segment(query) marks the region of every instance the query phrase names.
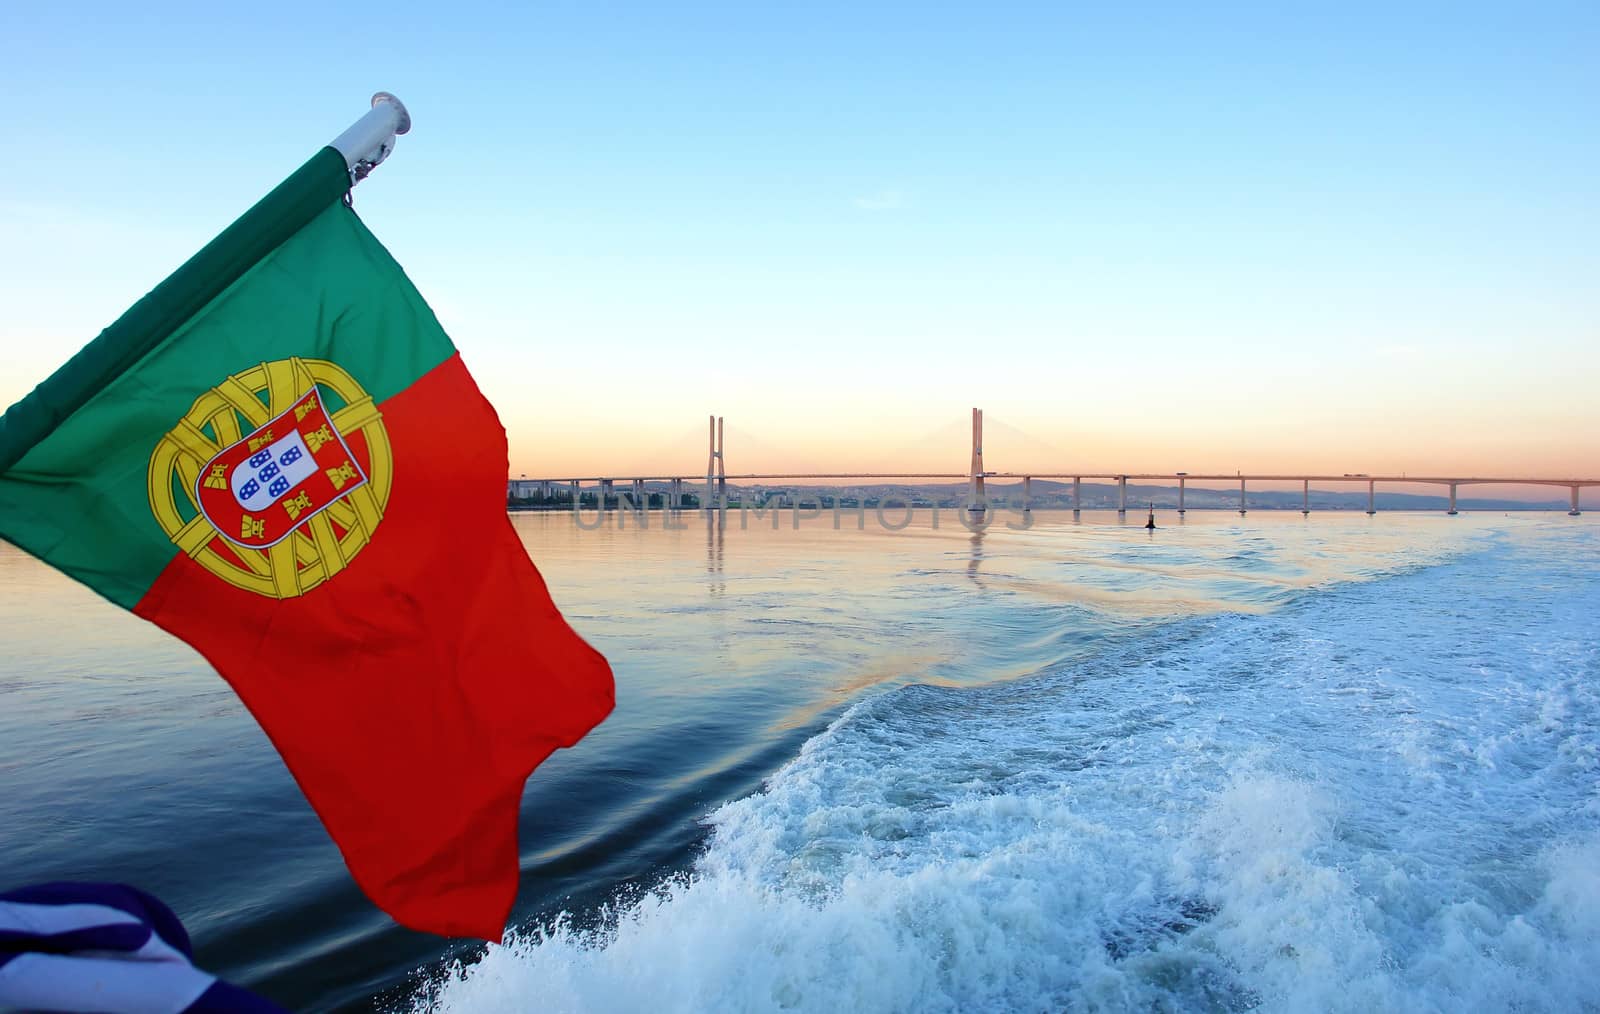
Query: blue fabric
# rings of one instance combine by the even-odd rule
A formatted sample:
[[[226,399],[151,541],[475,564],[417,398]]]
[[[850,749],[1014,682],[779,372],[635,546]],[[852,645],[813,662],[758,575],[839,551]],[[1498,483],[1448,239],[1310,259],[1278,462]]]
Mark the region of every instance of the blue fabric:
[[[85,950],[134,952],[145,946],[152,934],[151,927],[140,924],[118,924],[86,927],[54,934],[40,934],[19,930],[0,929],[0,964],[15,952],[33,951],[41,953],[64,954]]]
[[[192,959],[193,953],[189,936],[175,913],[157,898],[129,885],[110,883],[53,882],[0,893],[0,901],[13,901],[34,904],[96,904],[121,910],[137,918],[170,945]]]
[[[156,898],[128,885],[96,883],[51,883],[0,893],[0,1007],[45,1011],[78,1011],[90,1003],[99,1014],[119,1014],[124,1011],[166,1011],[172,1014],[285,1014],[279,1006],[192,967],[193,946],[177,915]]]

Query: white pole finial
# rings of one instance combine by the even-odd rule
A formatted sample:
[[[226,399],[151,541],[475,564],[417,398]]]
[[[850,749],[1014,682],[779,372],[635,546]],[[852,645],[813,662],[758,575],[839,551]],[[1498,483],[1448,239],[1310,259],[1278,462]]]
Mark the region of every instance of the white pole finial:
[[[365,178],[371,169],[382,163],[394,149],[396,136],[407,133],[411,127],[409,113],[398,98],[388,92],[377,92],[371,99],[372,109],[329,144],[344,157],[351,174],[353,183]]]

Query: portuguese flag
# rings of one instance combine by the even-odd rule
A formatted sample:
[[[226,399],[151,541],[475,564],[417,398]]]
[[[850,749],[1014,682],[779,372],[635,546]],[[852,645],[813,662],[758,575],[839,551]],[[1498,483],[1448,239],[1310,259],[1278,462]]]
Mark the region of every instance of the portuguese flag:
[[[499,940],[515,896],[519,864],[517,821],[524,780],[555,748],[573,745],[613,709],[613,681],[608,665],[561,617],[506,516],[507,445],[503,428],[422,297],[345,201],[351,182],[344,156],[326,147],[0,419],[0,536],[194,646],[233,687],[276,746],[366,894],[400,923],[435,933]]]

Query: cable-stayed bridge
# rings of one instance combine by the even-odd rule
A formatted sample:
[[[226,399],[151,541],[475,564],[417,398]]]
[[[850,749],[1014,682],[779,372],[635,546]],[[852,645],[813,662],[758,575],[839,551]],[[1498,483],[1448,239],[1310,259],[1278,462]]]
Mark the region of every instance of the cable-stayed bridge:
[[[1569,492],[1570,516],[1580,515],[1580,489],[1600,485],[1600,478],[1571,478],[1536,476],[1415,475],[1288,473],[1131,473],[1067,469],[1018,472],[986,470],[983,455],[983,410],[972,409],[972,447],[968,469],[963,472],[726,472],[723,418],[713,416],[708,419],[708,456],[705,476],[669,472],[616,476],[521,477],[508,480],[508,499],[532,501],[540,505],[573,509],[582,503],[585,486],[602,511],[613,501],[638,510],[651,503],[646,484],[665,484],[659,504],[668,509],[683,509],[692,490],[700,510],[727,510],[729,482],[814,481],[832,484],[866,481],[952,480],[967,482],[964,507],[975,520],[989,511],[988,479],[1020,480],[1020,510],[1029,511],[1033,479],[1073,482],[1072,510],[1081,512],[1083,480],[1106,480],[1118,484],[1118,513],[1127,513],[1129,481],[1174,483],[1178,489],[1177,511],[1184,514],[1189,482],[1238,484],[1238,512],[1247,513],[1246,499],[1249,483],[1302,483],[1302,514],[1311,513],[1311,483],[1367,485],[1367,514],[1377,513],[1376,489],[1380,485],[1434,485],[1448,488],[1447,514],[1456,514],[1458,488],[1465,486],[1530,486],[1565,487]],[[626,484],[627,493],[617,493],[617,483]],[[703,496],[694,488],[703,481]]]

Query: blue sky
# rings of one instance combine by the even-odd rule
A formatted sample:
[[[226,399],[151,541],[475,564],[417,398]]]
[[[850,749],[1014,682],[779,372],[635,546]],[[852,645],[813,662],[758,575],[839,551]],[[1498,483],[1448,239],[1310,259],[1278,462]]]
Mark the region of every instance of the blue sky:
[[[0,9],[0,90],[9,100],[0,158],[0,402],[12,402],[361,111],[379,87],[402,96],[417,122],[392,161],[356,190],[357,208],[430,299],[509,427],[514,473],[631,467],[694,454],[705,412],[719,411],[770,458],[751,465],[965,465],[960,448],[901,463],[883,459],[957,423],[974,403],[1035,441],[1014,451],[1072,467],[1600,472],[1600,195],[1596,105],[1600,90],[1600,4],[1252,5],[532,5],[514,12],[481,5],[51,6],[24,1]]]

